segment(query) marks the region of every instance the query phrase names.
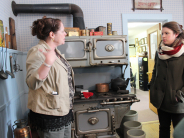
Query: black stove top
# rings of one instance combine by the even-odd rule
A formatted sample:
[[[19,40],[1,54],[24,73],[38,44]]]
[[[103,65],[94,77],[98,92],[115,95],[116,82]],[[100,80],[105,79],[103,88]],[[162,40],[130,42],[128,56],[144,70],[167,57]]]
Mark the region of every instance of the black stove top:
[[[117,99],[121,98],[125,99],[134,98],[137,96],[134,94],[129,94],[129,91],[127,90],[122,90],[118,92],[115,92],[110,90],[109,92],[101,92],[91,91],[89,92],[93,92],[93,96],[87,99],[83,96],[84,95],[79,92],[76,92],[75,95],[74,99],[76,99],[73,101],[77,102],[82,101],[94,101],[105,100],[107,99],[112,100],[116,98]]]

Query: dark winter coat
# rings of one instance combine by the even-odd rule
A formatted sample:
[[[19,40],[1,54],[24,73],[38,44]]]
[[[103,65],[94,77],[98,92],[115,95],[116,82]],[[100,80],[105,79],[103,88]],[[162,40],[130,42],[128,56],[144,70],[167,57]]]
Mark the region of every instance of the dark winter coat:
[[[184,113],[184,98],[183,100],[184,92],[184,55],[182,55],[179,57],[173,57],[169,59],[165,60],[161,60],[158,56],[157,52],[156,51],[155,62],[155,63],[152,75],[152,79],[150,83],[150,100],[153,105],[158,109],[161,109],[167,112],[174,113]]]

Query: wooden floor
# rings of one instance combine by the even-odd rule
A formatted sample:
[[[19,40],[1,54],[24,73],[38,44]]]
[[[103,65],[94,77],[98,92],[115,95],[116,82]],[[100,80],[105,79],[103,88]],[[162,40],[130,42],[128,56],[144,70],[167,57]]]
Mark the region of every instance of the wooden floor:
[[[158,119],[157,121],[143,122],[142,123],[142,129],[146,134],[146,138],[159,138],[159,124]],[[173,135],[173,127],[171,127],[171,134],[170,138],[173,138],[172,133]]]

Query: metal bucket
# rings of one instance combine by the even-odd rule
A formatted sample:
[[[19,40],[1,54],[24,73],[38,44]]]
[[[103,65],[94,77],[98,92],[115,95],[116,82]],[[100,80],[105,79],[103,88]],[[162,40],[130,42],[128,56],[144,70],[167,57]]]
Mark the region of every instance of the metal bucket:
[[[124,135],[123,131],[124,133],[124,128],[123,124],[127,121],[138,121],[138,115],[137,111],[133,110],[129,110],[124,116],[121,122],[120,128],[122,136],[123,135]]]
[[[146,134],[143,130],[139,129],[130,129],[132,130],[128,130],[127,133],[127,138],[146,138]]]
[[[137,111],[133,110],[129,110],[125,115],[122,120],[122,124],[123,123],[127,121],[137,121],[138,119],[138,115]]]
[[[126,121],[124,124],[124,138],[128,138],[127,135],[127,131],[133,129],[142,129],[142,124],[140,122],[136,121]]]

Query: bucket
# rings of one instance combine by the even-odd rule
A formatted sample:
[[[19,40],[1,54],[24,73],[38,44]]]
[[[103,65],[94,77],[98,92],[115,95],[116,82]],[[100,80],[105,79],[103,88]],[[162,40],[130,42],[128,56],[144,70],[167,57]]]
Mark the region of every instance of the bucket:
[[[121,122],[120,128],[122,136],[124,134],[123,131],[124,131],[124,127],[123,124],[127,121],[138,121],[138,115],[137,111],[133,110],[129,110],[124,116]]]
[[[127,131],[127,138],[146,138],[146,134],[143,130],[139,129],[131,129]]]
[[[123,126],[124,126],[124,132],[123,130],[124,134],[124,138],[127,138],[127,131],[133,129],[142,129],[142,124],[140,122],[136,121],[126,121]]]
[[[137,111],[133,110],[129,110],[125,115],[122,120],[123,125],[125,123],[123,122],[130,121],[137,121],[138,119],[138,115]]]

